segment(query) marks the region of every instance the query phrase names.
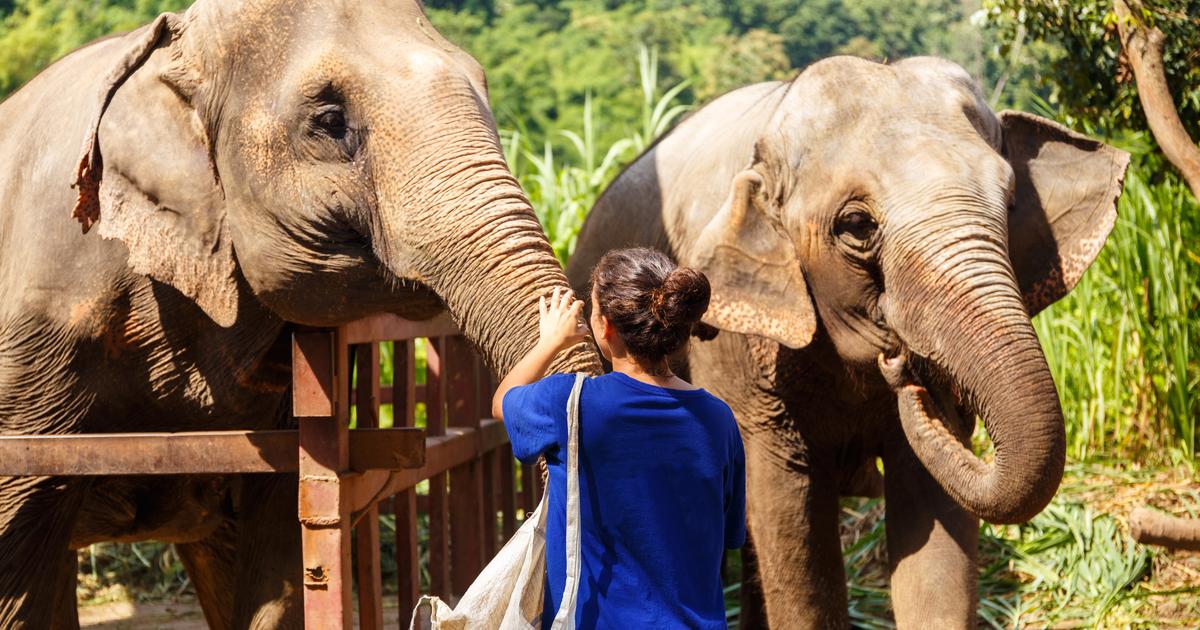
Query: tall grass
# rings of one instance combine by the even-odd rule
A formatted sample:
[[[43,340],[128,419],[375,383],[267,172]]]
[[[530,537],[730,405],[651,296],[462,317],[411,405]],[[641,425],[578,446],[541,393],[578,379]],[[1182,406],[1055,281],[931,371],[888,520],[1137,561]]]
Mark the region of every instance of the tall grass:
[[[1143,168],[1133,167],[1127,176],[1116,225],[1098,259],[1071,294],[1034,319],[1062,400],[1067,425],[1069,456],[1082,460],[1097,457],[1134,457],[1158,463],[1196,462],[1196,426],[1200,411],[1200,274],[1200,209],[1186,187],[1172,176],[1151,185]]]
[[[510,167],[526,192],[557,256],[564,265],[574,250],[576,239],[587,213],[603,190],[627,163],[631,161],[671,127],[678,118],[691,109],[691,105],[675,102],[688,84],[683,82],[661,92],[658,80],[657,52],[644,46],[639,49],[639,87],[642,99],[642,110],[636,124],[626,124],[629,135],[604,148],[597,146],[596,133],[597,125],[606,123],[595,119],[592,95],[586,95],[579,131],[564,129],[556,132],[567,144],[571,151],[556,153],[550,137],[538,144],[519,130],[502,130],[501,134]]]

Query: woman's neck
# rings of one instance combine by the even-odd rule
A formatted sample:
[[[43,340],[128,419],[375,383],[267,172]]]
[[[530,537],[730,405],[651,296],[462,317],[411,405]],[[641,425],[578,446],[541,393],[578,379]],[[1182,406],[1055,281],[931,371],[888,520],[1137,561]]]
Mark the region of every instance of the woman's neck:
[[[644,365],[627,355],[622,357],[612,356],[613,370],[624,374],[638,381],[666,388],[691,390],[696,388],[678,377],[671,371],[666,359],[654,365]]]

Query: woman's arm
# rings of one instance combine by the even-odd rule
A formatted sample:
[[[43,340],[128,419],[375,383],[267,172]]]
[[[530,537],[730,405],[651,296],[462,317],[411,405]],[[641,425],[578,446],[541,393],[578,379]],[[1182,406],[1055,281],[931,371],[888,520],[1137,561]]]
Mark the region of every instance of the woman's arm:
[[[559,352],[573,346],[587,337],[588,329],[580,317],[584,302],[575,299],[571,291],[561,292],[557,287],[549,301],[543,296],[539,301],[539,340],[532,350],[522,358],[502,380],[494,395],[492,403],[492,416],[503,421],[502,403],[505,394],[514,387],[530,384],[544,377],[551,363]]]

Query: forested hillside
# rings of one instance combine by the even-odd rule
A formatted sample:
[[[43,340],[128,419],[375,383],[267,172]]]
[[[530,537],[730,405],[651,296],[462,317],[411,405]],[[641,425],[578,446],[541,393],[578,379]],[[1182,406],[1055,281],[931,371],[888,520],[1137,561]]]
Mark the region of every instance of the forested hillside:
[[[638,51],[642,46],[657,53],[658,84],[669,87],[685,83],[679,100],[699,103],[734,87],[757,81],[785,78],[817,59],[834,54],[853,54],[882,60],[922,54],[938,54],[960,62],[999,102],[1025,104],[1036,86],[1031,80],[1014,80],[992,30],[982,20],[979,0],[918,0],[911,2],[871,0],[431,0],[425,3],[431,19],[443,33],[477,57],[486,69],[499,124],[540,137],[553,130],[579,126],[587,94],[591,93],[598,120],[625,121],[638,120],[641,97],[627,87],[639,83]],[[101,35],[134,28],[164,10],[177,10],[191,3],[187,0],[0,0],[0,98],[20,86],[48,62]],[[633,131],[615,123],[598,131],[599,139],[608,143]]]
[[[427,3],[433,20],[449,37],[471,51],[487,69],[501,124],[535,133],[562,125],[577,126],[586,93],[595,97],[598,119],[634,121],[640,104],[624,87],[638,82],[637,51],[641,45],[659,52],[659,81],[666,87],[687,81],[682,100],[703,102],[740,84],[788,77],[811,62],[833,54],[852,54],[880,59],[935,53],[958,61],[986,85],[994,85],[999,71],[989,52],[994,47],[990,34],[970,23],[980,6],[973,0],[919,0],[915,2],[890,2],[875,0],[750,0],[730,2],[719,0],[552,1],[528,0],[447,2],[442,0]],[[605,138],[623,135],[620,129],[604,130]]]

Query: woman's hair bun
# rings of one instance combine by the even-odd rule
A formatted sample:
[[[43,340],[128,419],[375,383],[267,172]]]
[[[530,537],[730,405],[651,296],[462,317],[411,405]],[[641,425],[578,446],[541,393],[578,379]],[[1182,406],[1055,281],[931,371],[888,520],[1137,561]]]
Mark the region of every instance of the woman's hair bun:
[[[655,364],[683,347],[710,303],[710,285],[704,274],[697,269],[677,267],[664,253],[644,248],[631,248],[610,251],[601,258],[592,272],[592,285],[601,314],[614,326],[630,352],[641,361]]]
[[[699,321],[708,308],[711,290],[707,277],[701,271],[687,267],[676,267],[664,278],[662,286],[655,291],[652,308],[660,322],[669,327],[695,324]]]

